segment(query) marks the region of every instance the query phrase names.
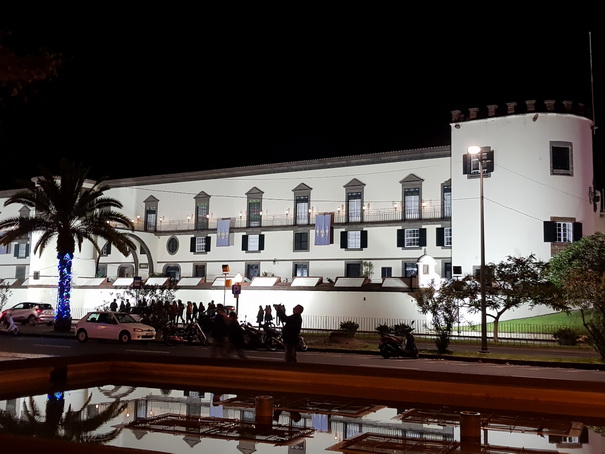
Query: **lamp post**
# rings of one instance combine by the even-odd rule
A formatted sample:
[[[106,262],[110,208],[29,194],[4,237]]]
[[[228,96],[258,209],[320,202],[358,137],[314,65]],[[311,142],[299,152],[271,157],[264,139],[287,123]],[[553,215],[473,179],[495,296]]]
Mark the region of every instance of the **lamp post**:
[[[472,146],[467,149],[469,154],[477,156],[479,166],[480,184],[480,253],[481,257],[480,278],[481,308],[481,346],[480,353],[489,353],[487,342],[487,318],[486,295],[485,270],[485,239],[484,216],[484,198],[483,175],[483,158],[481,148],[477,146]]]
[[[226,298],[227,280],[227,276],[230,271],[230,268],[228,264],[223,264],[222,267],[222,272],[224,276],[224,295],[223,306],[225,306],[226,302]]]

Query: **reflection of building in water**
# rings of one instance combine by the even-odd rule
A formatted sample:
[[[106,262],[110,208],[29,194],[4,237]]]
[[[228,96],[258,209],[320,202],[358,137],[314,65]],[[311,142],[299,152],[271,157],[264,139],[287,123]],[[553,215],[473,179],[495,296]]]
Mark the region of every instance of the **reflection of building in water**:
[[[288,445],[287,454],[306,454],[307,447],[312,450],[317,438],[324,437],[328,440],[322,447],[343,452],[362,452],[366,449],[402,447],[427,449],[457,446],[460,440],[460,414],[455,410],[444,407],[440,409],[397,409],[384,406],[359,403],[354,400],[306,396],[273,396],[272,430],[259,437],[254,433],[256,412],[254,395],[217,394],[190,390],[169,390],[120,386],[105,386],[65,392],[65,407],[80,408],[90,398],[82,413],[83,418],[89,418],[100,413],[118,399],[127,404],[124,412],[98,429],[101,434],[112,428],[131,429],[122,431],[119,444],[135,438],[141,446],[153,444],[152,433],[170,439],[174,435],[182,439],[183,448],[188,449],[202,443],[196,450],[208,443],[232,440],[242,454],[250,454],[260,449],[257,443],[281,444]],[[586,428],[580,423],[551,419],[547,416],[535,418],[486,413],[480,416],[484,442],[492,446],[521,446],[544,449],[585,449],[595,444],[589,442]],[[0,410],[17,418],[22,417],[24,403],[29,402],[29,397],[0,401]],[[43,408],[47,395],[31,397],[39,407]],[[514,439],[526,437],[525,444],[514,444],[510,435],[515,434]]]

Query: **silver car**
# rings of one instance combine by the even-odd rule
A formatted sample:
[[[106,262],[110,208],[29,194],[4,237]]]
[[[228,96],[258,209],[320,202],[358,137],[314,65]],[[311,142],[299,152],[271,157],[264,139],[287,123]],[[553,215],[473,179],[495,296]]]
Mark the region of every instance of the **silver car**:
[[[40,323],[45,323],[49,325],[53,325],[55,318],[55,310],[52,304],[35,302],[21,302],[12,307],[5,310],[1,314],[0,319],[4,318],[5,314],[9,313],[15,323],[19,323],[33,325]]]
[[[121,343],[126,344],[132,341],[147,341],[154,340],[156,336],[156,331],[154,327],[147,325],[136,320],[129,313],[108,311],[94,311],[88,313],[76,323],[75,332],[77,339],[81,342],[85,342],[89,339],[108,340],[115,340]]]

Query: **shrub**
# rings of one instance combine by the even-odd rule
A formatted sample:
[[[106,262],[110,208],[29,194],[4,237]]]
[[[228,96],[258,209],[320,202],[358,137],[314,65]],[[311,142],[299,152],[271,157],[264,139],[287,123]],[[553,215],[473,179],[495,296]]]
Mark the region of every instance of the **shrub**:
[[[409,332],[413,330],[412,326],[404,323],[402,324],[397,324],[393,326],[393,330],[396,335],[401,336],[405,335],[406,332]]]
[[[393,330],[390,326],[386,325],[379,325],[374,329],[380,334],[387,334],[392,332]]]
[[[553,333],[553,337],[557,340],[559,345],[566,345],[573,346],[577,345],[577,339],[582,335],[579,331],[573,328],[560,328]]]
[[[340,330],[341,330],[347,333],[348,335],[353,336],[358,329],[359,328],[359,324],[355,322],[351,321],[347,321],[345,322],[341,322],[340,325]]]

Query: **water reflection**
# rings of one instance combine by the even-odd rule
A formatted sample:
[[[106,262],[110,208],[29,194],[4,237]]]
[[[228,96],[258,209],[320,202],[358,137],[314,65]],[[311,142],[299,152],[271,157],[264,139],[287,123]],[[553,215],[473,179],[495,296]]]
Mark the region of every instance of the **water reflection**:
[[[362,453],[423,453],[459,451],[504,452],[530,452],[534,450],[585,454],[605,451],[605,440],[602,427],[586,426],[582,421],[570,421],[547,415],[518,415],[472,412],[449,408],[394,408],[387,403],[298,395],[270,395],[230,390],[188,390],[117,386],[100,386],[55,394],[23,397],[0,401],[0,433],[89,442],[168,453],[236,453],[299,454],[325,452]]]

